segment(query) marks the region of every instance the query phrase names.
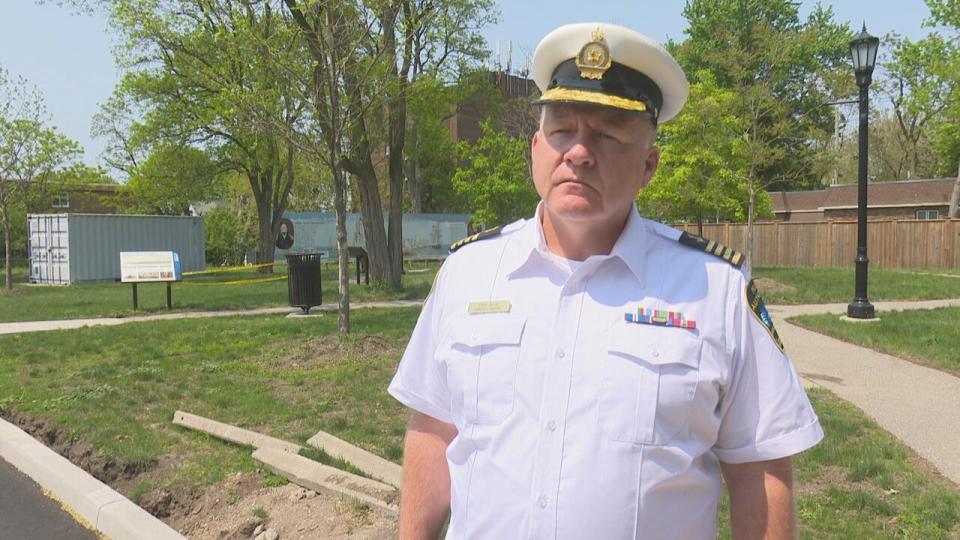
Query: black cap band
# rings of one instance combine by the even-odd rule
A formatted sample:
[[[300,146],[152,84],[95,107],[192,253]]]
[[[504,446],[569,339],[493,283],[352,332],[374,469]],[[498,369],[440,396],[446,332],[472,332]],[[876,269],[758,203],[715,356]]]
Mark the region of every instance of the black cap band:
[[[650,113],[655,121],[663,102],[663,96],[659,86],[644,74],[617,62],[613,62],[600,79],[583,78],[573,58],[558,65],[542,98],[534,101],[534,103],[547,103],[559,101],[577,102],[582,101],[589,104],[602,105]],[[583,99],[551,99],[550,94],[556,94],[553,89],[562,89],[586,92],[590,94],[576,93],[581,96],[597,95]],[[629,106],[629,101],[642,105],[638,107]],[[609,103],[602,97],[606,97],[617,101]]]

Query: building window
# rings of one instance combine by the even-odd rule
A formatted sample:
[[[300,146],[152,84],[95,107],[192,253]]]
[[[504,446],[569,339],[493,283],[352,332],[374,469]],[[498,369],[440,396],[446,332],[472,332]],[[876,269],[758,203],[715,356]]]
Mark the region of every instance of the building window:
[[[65,192],[61,192],[55,196],[52,203],[53,208],[70,208],[69,193]]]
[[[916,210],[916,219],[921,220],[934,220],[939,219],[939,210],[935,209],[931,210]]]

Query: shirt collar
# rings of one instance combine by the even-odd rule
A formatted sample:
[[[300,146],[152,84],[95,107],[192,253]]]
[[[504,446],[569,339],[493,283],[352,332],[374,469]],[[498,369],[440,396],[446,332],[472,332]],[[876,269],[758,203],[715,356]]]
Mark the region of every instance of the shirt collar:
[[[632,205],[624,228],[609,255],[604,257],[618,258],[627,266],[637,279],[641,287],[645,286],[645,275],[648,229],[644,221],[639,215],[635,205]],[[545,257],[548,251],[544,237],[541,220],[543,209],[543,201],[538,204],[534,217],[526,222],[510,239],[510,256],[505,259],[504,269],[509,278],[533,260]]]

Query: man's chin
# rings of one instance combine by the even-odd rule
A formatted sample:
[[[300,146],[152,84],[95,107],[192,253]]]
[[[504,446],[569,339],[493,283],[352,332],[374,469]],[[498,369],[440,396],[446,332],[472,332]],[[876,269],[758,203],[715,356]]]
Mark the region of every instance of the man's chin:
[[[576,222],[583,221],[591,221],[602,217],[602,207],[594,201],[585,197],[573,196],[565,196],[560,199],[547,204],[550,213],[557,217],[566,221]]]

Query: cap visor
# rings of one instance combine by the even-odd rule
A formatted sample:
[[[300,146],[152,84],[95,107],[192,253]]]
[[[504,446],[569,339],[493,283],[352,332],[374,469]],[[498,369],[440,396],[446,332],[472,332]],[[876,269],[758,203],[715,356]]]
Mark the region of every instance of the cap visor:
[[[565,88],[550,88],[541,97],[533,101],[534,104],[558,103],[578,103],[601,106],[633,112],[653,113],[645,103],[617,96],[613,96],[599,92],[585,90]]]

